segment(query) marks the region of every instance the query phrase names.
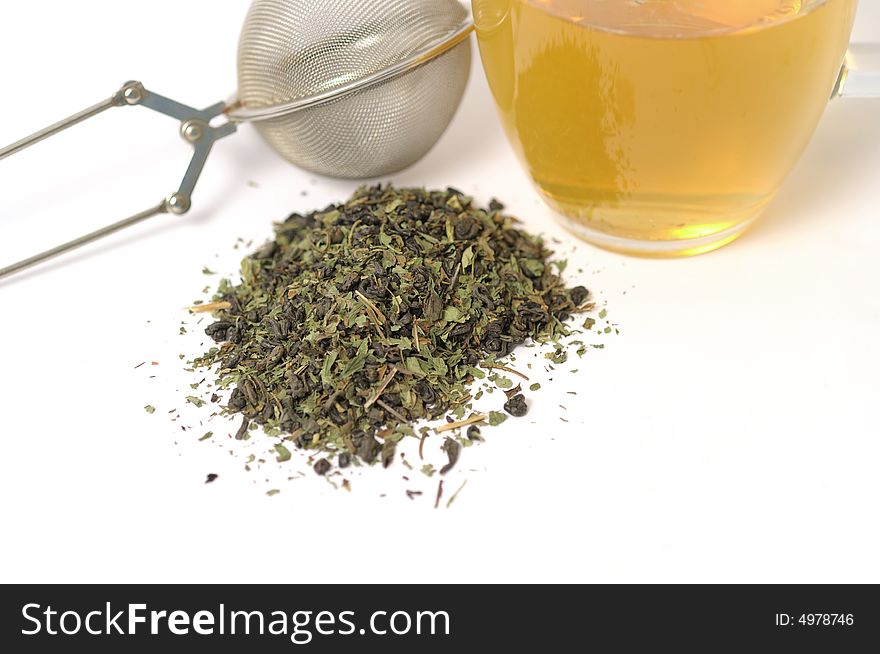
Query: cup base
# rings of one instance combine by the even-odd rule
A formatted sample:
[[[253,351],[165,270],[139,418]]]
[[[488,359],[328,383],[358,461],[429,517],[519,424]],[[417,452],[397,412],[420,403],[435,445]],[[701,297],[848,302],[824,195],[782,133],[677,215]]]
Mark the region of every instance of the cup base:
[[[563,214],[556,212],[557,219],[564,228],[586,242],[606,250],[646,258],[681,258],[709,253],[733,242],[749,229],[759,217],[757,214],[724,230],[709,235],[687,239],[663,240],[642,240],[616,236],[587,227],[583,224]]]

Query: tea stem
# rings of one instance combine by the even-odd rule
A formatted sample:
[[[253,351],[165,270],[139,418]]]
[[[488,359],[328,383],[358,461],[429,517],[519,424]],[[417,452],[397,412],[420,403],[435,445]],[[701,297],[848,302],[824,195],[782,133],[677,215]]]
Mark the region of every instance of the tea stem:
[[[395,409],[383,401],[381,400],[376,400],[376,404],[377,404],[390,413],[399,420],[403,423],[407,423],[407,419],[403,416]]]
[[[210,303],[188,307],[188,310],[193,313],[212,313],[216,311],[231,309],[233,305],[227,301],[219,301]]]
[[[448,423],[437,428],[433,431],[438,434],[479,423],[486,421],[488,416],[484,414],[475,414],[462,421]]]
[[[453,494],[449,499],[446,504],[447,510],[452,504],[458,496],[460,492],[464,489],[467,483],[467,480],[465,480],[461,485]]]
[[[487,363],[481,363],[480,366],[489,369],[493,369],[500,370],[519,377],[525,381],[529,381],[529,377],[522,373],[512,368],[503,365]]]
[[[398,369],[394,368],[385,378],[373,397],[372,397],[365,403],[364,408],[368,408],[378,401],[396,374]]]

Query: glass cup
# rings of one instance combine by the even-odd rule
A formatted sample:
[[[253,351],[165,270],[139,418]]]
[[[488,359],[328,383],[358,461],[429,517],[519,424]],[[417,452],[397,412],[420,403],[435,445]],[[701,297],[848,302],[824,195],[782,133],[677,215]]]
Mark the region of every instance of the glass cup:
[[[484,68],[506,132],[516,152],[544,199],[561,214],[567,228],[591,243],[612,250],[647,256],[683,256],[711,251],[738,238],[763,211],[806,148],[830,97],[841,95],[880,95],[880,76],[858,72],[844,64],[858,0],[514,0],[473,0],[473,11]]]

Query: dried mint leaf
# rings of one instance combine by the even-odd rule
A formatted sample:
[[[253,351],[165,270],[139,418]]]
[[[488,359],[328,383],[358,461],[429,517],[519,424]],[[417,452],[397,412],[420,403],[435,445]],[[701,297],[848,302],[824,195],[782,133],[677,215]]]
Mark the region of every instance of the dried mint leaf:
[[[275,460],[280,463],[288,461],[291,459],[291,453],[284,445],[280,444],[275,444],[275,450],[277,455]]]
[[[489,426],[497,426],[501,424],[507,420],[508,416],[503,413],[493,411],[489,413]]]

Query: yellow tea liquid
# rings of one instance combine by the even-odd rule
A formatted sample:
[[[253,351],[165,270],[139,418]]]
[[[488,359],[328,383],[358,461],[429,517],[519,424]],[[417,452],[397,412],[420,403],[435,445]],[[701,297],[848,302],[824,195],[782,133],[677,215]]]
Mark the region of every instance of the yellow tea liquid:
[[[608,248],[662,257],[709,251],[737,237],[771,199],[804,150],[827,104],[845,56],[858,0],[472,0],[483,64],[505,128],[516,152],[548,203],[570,219],[567,225],[587,239]]]

